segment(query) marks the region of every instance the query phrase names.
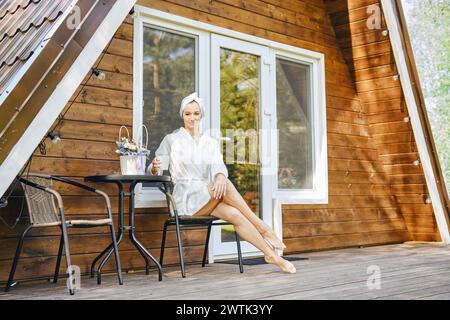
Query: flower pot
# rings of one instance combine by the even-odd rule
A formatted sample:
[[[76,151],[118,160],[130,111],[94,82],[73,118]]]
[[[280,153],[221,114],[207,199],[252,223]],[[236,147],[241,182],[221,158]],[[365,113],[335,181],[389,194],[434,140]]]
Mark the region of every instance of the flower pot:
[[[145,174],[145,171],[146,159],[145,155],[124,155],[120,156],[120,163],[121,171],[123,175],[138,175]]]

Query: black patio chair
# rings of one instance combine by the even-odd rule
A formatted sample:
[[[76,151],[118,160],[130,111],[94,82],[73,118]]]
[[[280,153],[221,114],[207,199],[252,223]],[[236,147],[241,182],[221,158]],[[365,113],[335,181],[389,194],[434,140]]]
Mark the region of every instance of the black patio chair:
[[[62,231],[58,252],[54,276],[53,277],[53,283],[57,283],[58,279],[63,247],[64,248],[69,280],[68,282],[69,292],[72,296],[75,292],[73,284],[73,276],[68,239],[67,228],[71,227],[76,228],[88,228],[104,226],[109,226],[115,254],[116,265],[116,269],[118,276],[119,284],[123,284],[121,271],[119,254],[117,246],[112,215],[110,199],[106,193],[83,184],[60,177],[41,174],[28,174],[17,178],[22,184],[29,213],[30,225],[23,231],[18,244],[9,276],[5,291],[9,291],[14,284],[13,280],[16,269],[25,238],[30,230],[34,228],[53,227],[60,227]],[[53,184],[53,180],[80,188],[100,195],[105,199],[107,210],[107,218],[94,220],[66,220],[64,210],[62,198],[60,194],[52,188]],[[58,211],[55,205],[55,198],[57,203]]]
[[[163,187],[169,190],[162,190],[166,195],[166,199],[169,210],[170,217],[164,223],[160,256],[160,264],[163,265],[164,252],[165,248],[166,236],[168,226],[175,226],[177,237],[177,241],[182,277],[186,277],[181,236],[181,229],[191,229],[201,227],[207,227],[207,232],[205,246],[202,263],[202,267],[205,268],[211,231],[212,226],[225,225],[233,225],[230,223],[222,220],[213,216],[192,216],[178,215],[176,204],[172,195],[173,189],[173,183],[168,183]],[[243,268],[242,251],[241,253],[240,237],[235,230],[235,237],[237,246],[238,260],[240,273],[244,272]]]

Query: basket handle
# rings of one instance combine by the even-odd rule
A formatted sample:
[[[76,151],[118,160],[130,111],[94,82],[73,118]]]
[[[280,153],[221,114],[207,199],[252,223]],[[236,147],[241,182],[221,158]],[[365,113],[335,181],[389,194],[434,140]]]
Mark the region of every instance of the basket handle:
[[[122,130],[124,127],[127,133],[128,140],[130,140],[130,136],[129,131],[125,125],[122,125],[119,130],[119,135],[118,139],[119,137],[118,141],[120,141],[122,136]]]
[[[148,149],[148,143],[149,135],[147,127],[143,124],[142,123],[141,129],[144,128],[146,133],[146,138],[145,149]],[[142,145],[143,140],[142,138],[144,137],[141,137],[141,149],[143,145],[143,143]],[[142,134],[143,136],[143,131]]]

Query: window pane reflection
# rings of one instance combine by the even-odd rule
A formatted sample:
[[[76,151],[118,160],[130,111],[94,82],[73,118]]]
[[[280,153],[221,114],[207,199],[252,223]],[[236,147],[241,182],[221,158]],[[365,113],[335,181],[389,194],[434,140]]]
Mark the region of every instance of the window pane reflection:
[[[259,57],[254,55],[223,48],[222,47],[220,59],[220,105],[221,131],[222,137],[234,139],[224,144],[223,154],[227,156],[228,148],[233,147],[233,158],[226,157],[226,163],[230,179],[246,201],[253,212],[260,216],[260,168],[258,152],[259,148],[258,134],[260,127],[259,121],[260,89],[259,66]],[[222,231],[222,242],[235,241],[233,227],[223,226]]]
[[[182,98],[195,91],[196,62],[195,51],[196,38],[169,32],[165,30],[148,27],[144,27],[143,82],[143,98],[144,102],[143,113],[143,122],[147,127],[149,131],[149,147],[152,152],[151,158],[165,135],[182,126],[182,121],[179,115],[179,106]]]
[[[284,59],[277,58],[276,87],[277,85],[277,111],[279,135],[279,150],[278,159],[279,163],[278,178],[278,189],[309,189],[313,188],[312,128],[311,123],[311,101],[310,66]]]

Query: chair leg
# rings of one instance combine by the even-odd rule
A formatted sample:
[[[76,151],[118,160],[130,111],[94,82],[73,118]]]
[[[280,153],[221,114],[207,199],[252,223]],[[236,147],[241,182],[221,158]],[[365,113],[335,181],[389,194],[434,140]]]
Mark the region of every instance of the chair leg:
[[[205,267],[206,263],[207,256],[209,243],[211,231],[212,225],[211,223],[207,225],[209,226],[208,227],[206,239],[204,252],[203,256],[202,267]]]
[[[168,221],[167,220],[164,224],[162,238],[161,244],[160,257],[159,262],[161,266],[163,266],[163,262],[165,247],[166,238],[168,223]]]
[[[179,255],[180,260],[180,264],[182,276],[184,278],[186,277],[185,270],[184,260],[183,255],[183,251],[181,238],[180,225],[178,217],[176,215],[176,227],[177,239]]]
[[[119,253],[115,235],[113,223],[112,225],[111,223],[110,228],[111,234],[114,251],[116,265],[116,269],[118,276],[119,285],[123,285],[123,281],[121,269]]]
[[[14,285],[13,280],[16,270],[17,265],[19,260],[19,258],[23,245],[23,243],[28,232],[32,229],[32,225],[29,225],[24,231],[21,236],[17,247],[12,266],[7,283],[5,290],[5,292],[8,292],[13,285]]]
[[[73,275],[71,261],[69,245],[68,238],[67,227],[63,219],[62,225],[63,239],[63,243],[67,268],[68,276],[68,286],[70,295],[74,295],[75,293],[75,289],[73,286]],[[63,218],[63,213],[61,215]]]
[[[238,258],[240,273],[242,273],[244,272],[243,267],[242,253],[241,249],[240,238],[237,232],[235,230],[236,245],[237,243]]]
[[[62,251],[64,246],[64,241],[63,234],[61,234],[60,242],[59,246],[57,259],[54,276],[53,283],[57,283],[59,275],[60,265],[62,255]]]

